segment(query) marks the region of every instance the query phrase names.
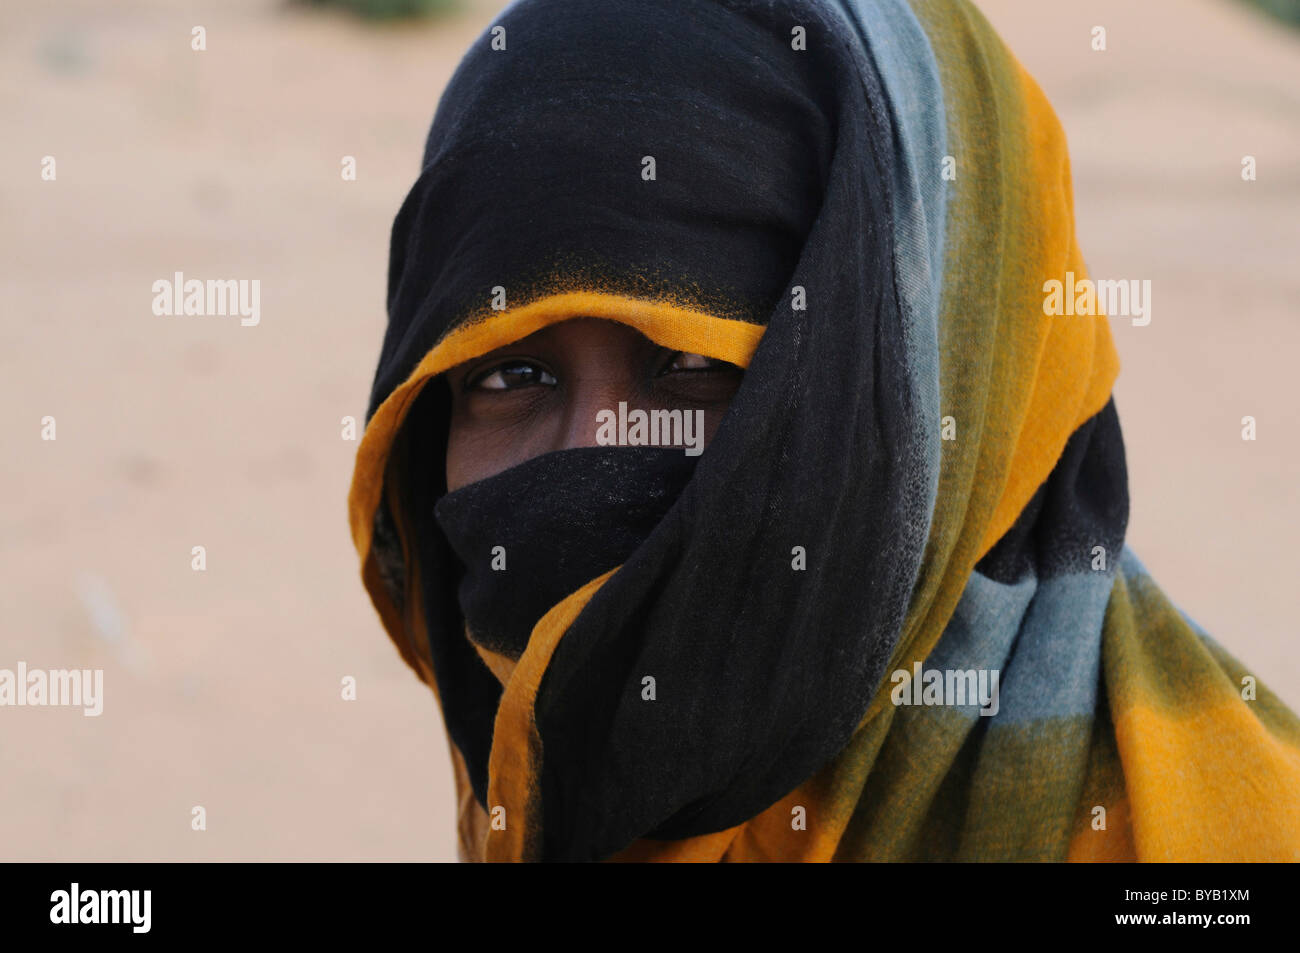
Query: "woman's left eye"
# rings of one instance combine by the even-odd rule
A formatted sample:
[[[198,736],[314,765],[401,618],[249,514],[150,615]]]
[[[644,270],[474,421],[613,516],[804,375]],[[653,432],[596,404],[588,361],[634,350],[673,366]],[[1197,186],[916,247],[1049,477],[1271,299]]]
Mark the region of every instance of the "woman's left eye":
[[[724,362],[695,353],[675,352],[661,373],[676,371],[703,370],[718,367],[728,366]]]

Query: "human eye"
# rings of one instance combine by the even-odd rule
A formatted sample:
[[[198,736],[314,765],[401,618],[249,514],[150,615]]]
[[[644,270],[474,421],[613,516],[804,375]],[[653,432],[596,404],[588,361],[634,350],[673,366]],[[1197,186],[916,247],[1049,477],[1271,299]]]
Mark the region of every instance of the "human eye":
[[[701,354],[678,351],[669,355],[660,371],[660,375],[682,372],[717,370],[736,370],[735,366],[727,362],[705,356]]]
[[[465,390],[502,391],[532,386],[554,386],[557,382],[553,374],[540,364],[532,361],[517,359],[512,359],[495,365],[470,375],[465,382]]]

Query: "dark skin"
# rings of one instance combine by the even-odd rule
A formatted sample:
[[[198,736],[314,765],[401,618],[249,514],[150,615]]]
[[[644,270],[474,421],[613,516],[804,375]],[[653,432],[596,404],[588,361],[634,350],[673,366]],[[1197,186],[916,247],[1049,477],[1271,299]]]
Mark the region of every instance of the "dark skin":
[[[616,410],[621,400],[631,409],[704,411],[704,446],[708,445],[744,375],[742,369],[726,362],[660,347],[630,326],[602,319],[578,318],[553,325],[446,372],[453,400],[446,457],[446,478],[449,491],[493,475],[532,458],[554,450],[596,445],[597,415],[601,410]]]

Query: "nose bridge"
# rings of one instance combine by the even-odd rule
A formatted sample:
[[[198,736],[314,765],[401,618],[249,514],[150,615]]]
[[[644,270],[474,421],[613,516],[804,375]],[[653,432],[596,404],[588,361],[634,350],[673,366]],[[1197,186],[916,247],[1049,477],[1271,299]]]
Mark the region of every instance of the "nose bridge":
[[[635,400],[634,387],[619,375],[610,374],[597,377],[586,376],[572,382],[565,395],[565,416],[560,449],[597,445],[596,435],[599,427],[597,416],[602,410],[609,410],[617,414],[619,401],[627,401],[631,410]]]

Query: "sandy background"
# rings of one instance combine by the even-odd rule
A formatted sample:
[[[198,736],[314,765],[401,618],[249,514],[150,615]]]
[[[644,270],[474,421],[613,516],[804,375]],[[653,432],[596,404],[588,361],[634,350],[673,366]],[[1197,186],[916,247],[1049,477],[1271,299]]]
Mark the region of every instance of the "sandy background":
[[[419,27],[366,26],[348,17],[254,0],[199,3],[65,1],[0,5],[0,559],[0,666],[105,668],[105,712],[98,720],[64,708],[0,710],[0,859],[455,859],[451,772],[436,704],[391,648],[360,586],[344,515],[354,444],[340,439],[340,418],[361,417],[382,333],[387,241],[392,218],[412,180],[437,97],[461,54],[503,4],[471,0],[462,15]],[[1300,167],[1300,36],[1228,0],[985,0],[984,9],[1054,102],[1072,145],[1080,239],[1094,274],[1154,281],[1153,320],[1147,328],[1115,325],[1124,367],[1117,390],[1134,496],[1130,542],[1173,598],[1298,709],[1295,530],[1300,516],[1296,381]],[[241,328],[237,318],[153,316],[151,283],[180,269],[193,277],[255,277],[262,281],[261,326]],[[1259,182],[1239,179],[1243,154],[1258,156]],[[1109,51],[1090,50],[1089,29],[1107,26]],[[1242,415],[1258,417],[1258,442],[1240,440]],[[207,52],[190,51],[190,28],[207,28]],[[40,181],[42,156],[56,157],[58,181]],[[193,545],[207,547],[207,572],[190,570]],[[358,700],[340,701],[342,676],[357,678]],[[40,419],[55,416],[58,440],[40,441]],[[357,157],[357,181],[340,179],[342,156]],[[191,831],[192,806],[205,806],[207,831]]]

